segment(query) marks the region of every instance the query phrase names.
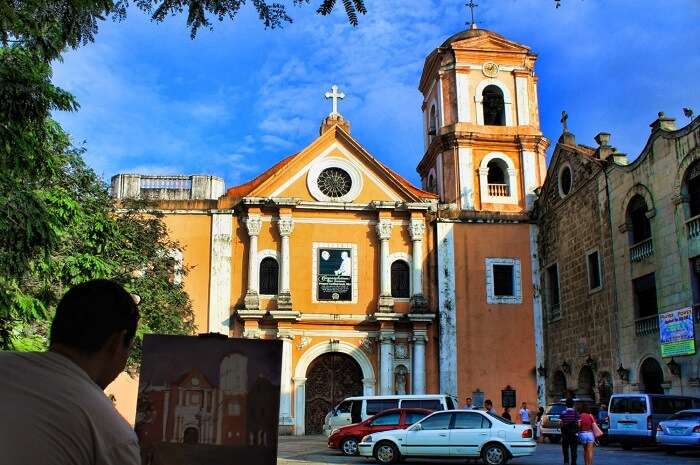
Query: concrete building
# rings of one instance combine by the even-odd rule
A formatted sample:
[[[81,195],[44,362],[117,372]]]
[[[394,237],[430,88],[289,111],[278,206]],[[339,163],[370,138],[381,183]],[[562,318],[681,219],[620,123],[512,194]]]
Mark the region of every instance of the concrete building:
[[[543,271],[540,282],[547,310],[545,329],[547,386],[550,399],[559,397],[566,388],[603,401],[610,392],[644,392],[700,395],[700,359],[693,340],[669,343],[672,331],[660,330],[660,321],[684,325],[687,334],[698,332],[698,316],[700,263],[700,148],[700,117],[678,130],[674,120],[661,114],[651,125],[652,133],[640,155],[632,163],[608,144],[610,135],[602,133],[597,136],[598,149],[577,144],[573,135],[565,131],[556,147],[546,180],[537,203],[536,213],[540,226],[540,266]]]

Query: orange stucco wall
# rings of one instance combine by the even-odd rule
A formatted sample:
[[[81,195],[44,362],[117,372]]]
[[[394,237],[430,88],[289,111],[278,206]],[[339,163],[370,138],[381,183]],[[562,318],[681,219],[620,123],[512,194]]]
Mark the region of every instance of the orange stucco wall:
[[[535,352],[532,305],[533,300],[532,289],[528,224],[454,224],[455,269],[457,322],[457,356],[459,397],[462,401],[478,388],[485,393],[486,398],[491,398],[497,408],[501,408],[501,390],[509,385],[516,390],[518,406],[523,400],[533,407],[537,401],[535,375]],[[522,304],[499,304],[491,305],[486,303],[485,261],[487,257],[520,258]]]
[[[197,332],[208,332],[208,324],[209,279],[210,269],[211,233],[211,216],[207,214],[192,213],[190,214],[166,214],[164,218],[170,237],[174,239],[180,244],[183,255],[183,264],[189,271],[183,282],[185,290],[191,299],[197,328]]]

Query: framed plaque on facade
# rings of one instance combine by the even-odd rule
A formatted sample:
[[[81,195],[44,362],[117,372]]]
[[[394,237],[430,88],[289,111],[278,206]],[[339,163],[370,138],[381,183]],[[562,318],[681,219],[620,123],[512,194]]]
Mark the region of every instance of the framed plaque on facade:
[[[506,388],[502,390],[502,404],[503,408],[512,408],[516,406],[516,391],[509,386],[506,386]]]
[[[350,248],[319,248],[315,251],[318,255],[317,260],[318,265],[317,280],[316,284],[317,288],[317,299],[320,301],[352,301],[352,272],[353,268],[352,263],[352,252]]]

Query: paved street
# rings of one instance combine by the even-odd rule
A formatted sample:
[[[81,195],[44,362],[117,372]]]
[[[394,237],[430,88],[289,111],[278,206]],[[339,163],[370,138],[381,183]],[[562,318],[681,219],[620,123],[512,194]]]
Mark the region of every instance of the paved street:
[[[278,465],[297,465],[304,464],[315,465],[338,464],[362,464],[375,463],[373,460],[369,461],[363,458],[347,458],[337,451],[331,451],[326,448],[325,436],[310,436],[304,437],[286,436],[280,438],[278,457]],[[700,452],[684,452],[673,455],[668,455],[656,448],[647,448],[629,451],[625,451],[617,447],[596,448],[595,465],[609,464],[614,465],[624,464],[635,465],[669,465],[694,464],[700,463]],[[535,455],[531,457],[516,459],[509,463],[516,465],[562,465],[561,452],[559,445],[547,444],[540,444]],[[455,464],[464,462],[455,460],[408,460],[403,464]],[[583,465],[582,456],[578,465]]]

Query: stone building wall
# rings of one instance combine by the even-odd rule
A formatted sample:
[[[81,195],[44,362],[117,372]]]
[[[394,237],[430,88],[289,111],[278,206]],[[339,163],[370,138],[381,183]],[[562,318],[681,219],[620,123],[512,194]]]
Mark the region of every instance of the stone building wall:
[[[540,282],[543,297],[546,383],[546,393],[548,401],[559,400],[565,390],[573,390],[577,396],[605,400],[612,390],[615,346],[614,327],[614,282],[612,274],[611,243],[603,169],[605,162],[599,159],[592,149],[576,145],[572,133],[567,133],[561,138],[555,150],[546,181],[540,193],[536,208],[539,227]],[[587,253],[598,251],[601,285],[597,290],[590,290]],[[558,270],[560,305],[556,306],[548,272],[555,264]],[[573,176],[569,193],[565,196],[560,187],[560,172],[568,168]]]
[[[660,368],[663,377],[661,387],[665,393],[700,395],[700,355],[674,357],[673,361],[680,367],[680,375],[671,372],[670,358],[661,358],[658,323],[656,316],[641,318],[636,307],[632,280],[654,272],[659,314],[692,306],[700,301],[698,294],[693,295],[693,274],[691,270],[691,259],[700,255],[700,237],[689,237],[689,230],[696,222],[689,221],[688,202],[684,179],[689,170],[700,157],[700,117],[677,131],[675,121],[660,114],[658,119],[651,124],[652,133],[646,146],[634,163],[624,166],[613,164],[607,167],[610,189],[611,215],[619,308],[620,364],[629,371],[629,382],[624,385],[624,391],[650,390],[651,386],[645,385],[644,362]],[[643,198],[647,206],[646,214],[651,227],[651,248],[642,249],[639,244],[633,244],[629,206],[635,195]],[[695,308],[695,325],[696,339],[700,319]]]

